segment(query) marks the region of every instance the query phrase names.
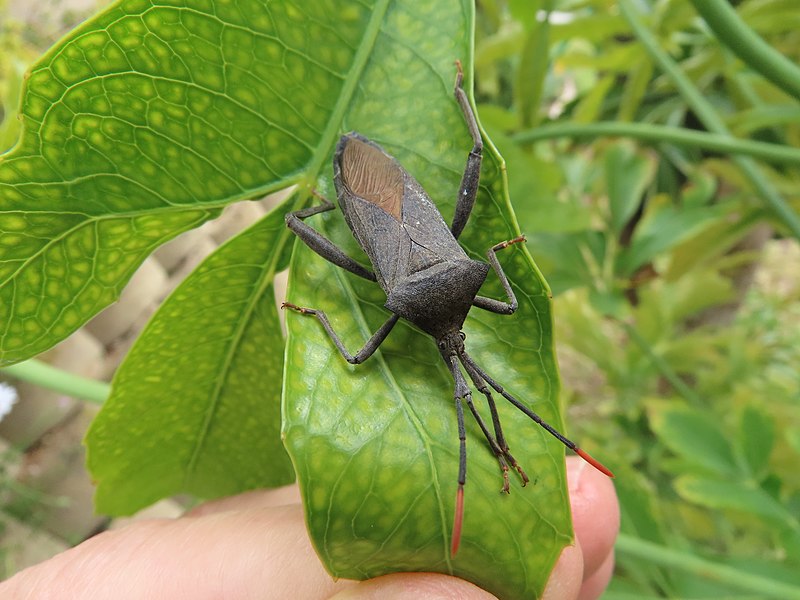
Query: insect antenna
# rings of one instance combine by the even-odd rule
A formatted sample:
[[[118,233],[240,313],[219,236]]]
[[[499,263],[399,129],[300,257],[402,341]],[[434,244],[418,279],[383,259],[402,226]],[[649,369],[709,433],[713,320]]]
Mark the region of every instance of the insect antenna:
[[[614,477],[613,473],[606,467],[596,459],[562,434],[548,423],[542,419],[539,415],[523,404],[506,391],[502,386],[488,375],[484,370],[480,368],[470,356],[465,351],[458,356],[468,373],[473,370],[493,389],[567,447],[573,451],[591,465],[601,472],[610,477]]]

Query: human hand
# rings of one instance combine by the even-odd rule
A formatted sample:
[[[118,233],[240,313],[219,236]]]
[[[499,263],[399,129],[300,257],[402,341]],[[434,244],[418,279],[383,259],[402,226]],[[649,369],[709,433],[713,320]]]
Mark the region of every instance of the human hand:
[[[299,493],[295,485],[275,490],[255,491],[206,503],[178,519],[141,521],[121,529],[104,532],[47,561],[26,569],[0,585],[0,600],[27,598],[35,599],[126,600],[223,599],[227,600],[300,598],[304,600],[429,599],[489,599],[495,597],[461,579],[440,574],[418,573],[397,573],[362,582],[334,580],[327,574],[312,547],[305,528]],[[548,600],[587,600],[598,598],[609,582],[613,568],[613,544],[618,529],[619,511],[612,482],[579,459],[568,457],[567,470],[577,544],[564,550],[551,576],[544,598]]]

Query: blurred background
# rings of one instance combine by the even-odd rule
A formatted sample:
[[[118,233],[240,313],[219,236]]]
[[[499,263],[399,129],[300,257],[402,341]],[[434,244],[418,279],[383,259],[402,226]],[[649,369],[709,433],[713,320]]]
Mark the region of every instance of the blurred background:
[[[521,228],[554,293],[557,345],[569,431],[613,468],[622,508],[622,533],[617,549],[617,572],[605,598],[800,598],[800,245],[800,151],[800,108],[796,91],[773,81],[764,65],[743,62],[727,36],[738,31],[710,26],[690,0],[610,1],[479,0],[476,30],[475,93],[481,123],[506,160],[511,196]],[[94,515],[80,441],[98,405],[45,390],[0,373],[0,574],[6,576],[116,523]],[[43,358],[63,370],[106,381],[145,322],[168,292],[220,242],[267,212],[269,203],[235,204],[222,218],[172,241],[147,260],[119,301]],[[16,108],[24,70],[50,45],[99,6],[94,0],[0,0],[0,151],[12,146],[17,133]],[[743,23],[794,64],[800,59],[800,6],[793,0],[749,0],[733,3]],[[180,503],[166,500],[147,510],[149,516],[180,514]]]

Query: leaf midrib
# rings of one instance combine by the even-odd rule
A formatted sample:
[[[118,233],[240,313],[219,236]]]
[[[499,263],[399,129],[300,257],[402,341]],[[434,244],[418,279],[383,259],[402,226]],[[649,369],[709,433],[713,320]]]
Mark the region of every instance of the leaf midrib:
[[[378,0],[373,10],[361,41],[353,58],[352,66],[344,80],[339,96],[317,146],[317,151],[313,154],[307,169],[306,183],[308,187],[313,186],[321,171],[325,162],[329,156],[340,131],[340,126],[349,107],[358,84],[364,71],[373,49],[389,6],[393,0]]]
[[[273,284],[276,269],[284,248],[291,236],[291,232],[287,228],[282,230],[278,240],[272,251],[269,263],[263,270],[255,286],[255,292],[250,295],[250,300],[242,316],[239,320],[235,332],[230,337],[230,342],[226,353],[222,360],[216,383],[209,396],[209,405],[202,425],[197,437],[192,454],[187,464],[184,480],[184,488],[189,489],[188,484],[192,477],[211,428],[213,420],[223,396],[223,390],[228,382],[228,377],[233,365],[233,360],[236,355],[245,332],[250,325],[254,316],[255,311],[267,289]]]
[[[375,44],[384,17],[392,0],[379,0],[364,31],[364,35],[354,57],[352,65],[343,85],[336,103],[311,160],[306,169],[305,183],[307,188],[312,186],[319,176],[338,136],[342,122]],[[188,481],[194,471],[200,454],[204,445],[225,384],[228,377],[221,376],[211,395],[211,402],[187,467],[186,480]],[[274,267],[286,243],[292,238],[287,228],[280,236],[271,260],[258,284],[259,293],[255,294],[246,311],[232,340],[239,340],[245,327],[245,323],[249,323],[254,307],[266,287],[272,280],[265,275],[274,271]],[[235,354],[236,343],[231,343],[220,373],[227,373],[231,367],[232,358]]]
[[[340,126],[349,107],[358,84],[364,71],[381,29],[384,19],[392,0],[378,0],[365,30],[364,35],[354,57],[353,62],[319,143],[306,172],[306,188],[313,188],[325,164],[340,133]],[[446,538],[447,526],[443,499],[440,494],[440,486],[431,449],[419,418],[395,379],[379,350],[374,357],[385,377],[400,399],[405,403],[413,425],[423,442],[431,469],[432,485],[439,499],[440,513],[442,521],[443,542],[445,549],[448,543]],[[352,300],[353,312],[362,335],[369,337],[370,333],[363,313],[358,307],[357,299],[353,289],[340,272],[336,275],[345,292]],[[445,552],[448,569],[452,572],[449,555]]]
[[[449,570],[453,571],[450,557],[446,549],[448,544],[447,535],[448,528],[444,500],[441,493],[441,488],[429,436],[422,424],[422,420],[417,413],[413,403],[403,391],[395,378],[380,349],[379,348],[371,358],[378,367],[390,388],[394,391],[395,396],[405,405],[404,413],[416,431],[424,447],[431,473],[431,487],[435,492],[438,502],[442,524],[443,545],[445,549],[443,553]],[[357,295],[341,269],[335,269],[337,280],[347,296],[351,299],[350,305],[357,325],[364,339],[369,339],[373,333],[368,326],[364,313],[360,308]],[[327,540],[328,522],[325,539]]]

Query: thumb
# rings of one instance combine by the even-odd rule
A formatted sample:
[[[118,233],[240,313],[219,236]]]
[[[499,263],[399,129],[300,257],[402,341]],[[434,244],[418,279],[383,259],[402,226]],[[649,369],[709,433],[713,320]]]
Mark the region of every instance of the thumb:
[[[394,573],[354,584],[332,596],[329,600],[496,600],[495,596],[462,579],[446,575],[431,573]]]

